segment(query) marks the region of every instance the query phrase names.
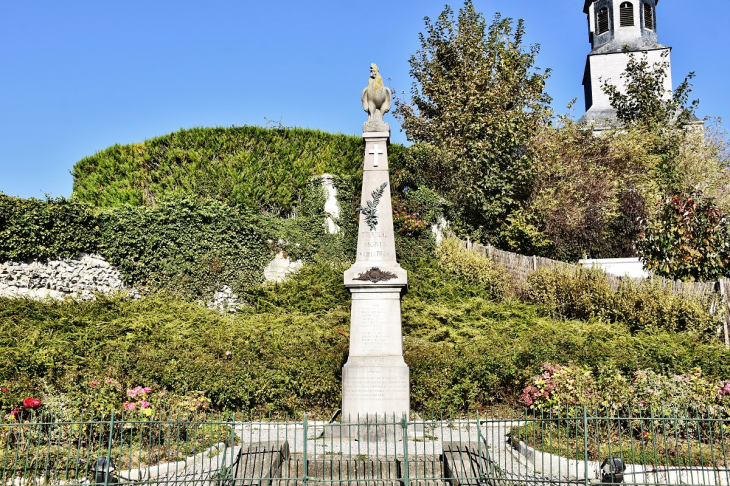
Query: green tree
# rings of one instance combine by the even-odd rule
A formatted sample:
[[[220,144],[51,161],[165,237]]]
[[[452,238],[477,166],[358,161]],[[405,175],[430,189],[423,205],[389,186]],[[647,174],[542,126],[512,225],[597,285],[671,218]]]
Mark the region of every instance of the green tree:
[[[665,127],[669,125],[684,126],[691,123],[700,100],[688,101],[691,90],[690,80],[694,78],[694,72],[690,72],[687,76],[671,94],[665,90],[665,81],[669,72],[670,66],[667,60],[668,50],[662,54],[663,61],[650,64],[646,53],[639,58],[631,52],[625,71],[621,74],[625,87],[623,91],[608,81],[603,82],[602,89],[608,95],[612,107],[616,110],[618,120],[626,126],[646,126],[650,128]]]
[[[642,233],[636,244],[636,248],[646,268],[663,277],[684,280],[712,280],[728,274],[730,259],[730,231],[725,215],[729,209],[727,189],[728,181],[726,140],[724,134],[709,125],[695,123],[698,100],[689,101],[694,73],[690,73],[673,92],[667,92],[664,87],[670,64],[665,60],[651,64],[646,55],[638,56],[631,54],[625,71],[622,75],[624,90],[604,81],[603,87],[622,125],[614,136],[617,140],[632,143],[644,153],[638,168],[646,174],[652,185],[646,196],[654,192],[655,210],[642,220]],[[648,196],[647,207],[651,206]]]
[[[714,205],[712,200],[697,194],[688,197],[680,196],[670,197],[660,203],[656,217],[649,221],[637,245],[646,268],[663,277],[684,280],[709,281],[727,275],[730,262],[730,227],[727,220],[719,208]]]
[[[535,132],[550,116],[549,99],[543,88],[550,70],[541,70],[534,65],[540,46],[523,46],[525,30],[522,19],[516,23],[497,14],[489,27],[482,15],[475,10],[471,0],[467,0],[455,20],[453,11],[448,5],[435,22],[425,17],[426,32],[420,34],[421,48],[409,59],[413,79],[410,100],[396,98],[395,116],[400,120],[408,139],[415,142],[414,150],[420,163],[413,164],[414,178],[433,182],[433,188],[459,208],[461,221],[477,239],[497,241],[508,217],[528,195],[532,176],[525,146]],[[424,157],[424,148],[433,155]]]
[[[630,131],[632,136],[640,142],[648,156],[649,163],[645,168],[652,176],[657,186],[658,192],[663,195],[687,194],[695,188],[688,187],[682,176],[687,152],[684,148],[690,145],[697,145],[698,132],[686,129],[696,118],[694,114],[699,103],[698,99],[689,103],[691,88],[690,80],[694,78],[694,72],[690,73],[673,92],[665,90],[665,81],[668,75],[670,66],[666,59],[669,51],[662,53],[662,61],[651,64],[645,52],[640,58],[631,52],[625,71],[621,75],[624,85],[623,89],[604,80],[602,88],[607,95],[621,125],[620,129]]]

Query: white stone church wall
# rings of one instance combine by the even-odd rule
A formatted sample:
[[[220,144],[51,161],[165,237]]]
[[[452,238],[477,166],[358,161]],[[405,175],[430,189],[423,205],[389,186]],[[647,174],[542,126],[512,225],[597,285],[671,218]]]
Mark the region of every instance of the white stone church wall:
[[[625,84],[621,76],[625,71],[629,58],[629,54],[625,53],[613,53],[590,56],[591,87],[592,99],[593,103],[591,107],[592,110],[603,109],[610,109],[611,105],[608,95],[604,93],[602,88],[604,80],[617,86],[621,92],[625,92]],[[669,62],[670,60],[669,56],[665,58],[661,57],[664,50],[656,50],[647,52],[647,59],[651,67],[656,63]],[[672,85],[671,70],[667,70],[664,87],[668,97],[672,95]],[[638,59],[645,54],[641,53],[633,53]]]

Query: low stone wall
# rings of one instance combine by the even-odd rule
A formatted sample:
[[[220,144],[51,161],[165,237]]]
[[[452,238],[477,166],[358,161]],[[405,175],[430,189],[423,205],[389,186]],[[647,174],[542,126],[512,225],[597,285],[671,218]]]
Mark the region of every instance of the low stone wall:
[[[264,270],[264,277],[266,281],[281,282],[285,281],[289,276],[299,270],[303,266],[303,262],[299,260],[292,261],[289,256],[282,251],[280,251],[268,265]]]
[[[0,297],[41,299],[46,298],[62,299],[68,297],[84,300],[93,299],[95,293],[108,294],[126,290],[132,298],[139,298],[140,294],[135,289],[124,286],[122,273],[98,255],[81,254],[77,257],[49,261],[45,263],[0,262]],[[291,261],[288,256],[281,252],[269,263],[264,273],[266,281],[282,281],[303,266],[302,261]],[[218,310],[223,313],[235,312],[244,304],[228,285],[223,285],[205,305],[209,308]]]
[[[82,299],[90,299],[97,292],[106,294],[126,289],[123,281],[122,274],[99,256],[82,254],[75,258],[56,260],[51,260],[46,263],[32,262],[33,263],[7,262],[0,263],[0,296],[13,297],[46,298],[63,298],[69,296]],[[136,295],[134,290],[130,288],[131,294]]]

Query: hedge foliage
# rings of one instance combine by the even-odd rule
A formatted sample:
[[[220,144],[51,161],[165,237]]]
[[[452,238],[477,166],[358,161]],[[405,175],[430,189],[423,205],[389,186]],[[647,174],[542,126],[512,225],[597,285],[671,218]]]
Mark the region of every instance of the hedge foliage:
[[[350,308],[348,294],[340,279],[347,264],[324,262],[309,265],[287,283],[254,287],[244,296],[251,305],[235,316],[224,316],[194,304],[156,293],[138,301],[101,297],[95,302],[61,302],[0,299],[0,386],[9,388],[14,397],[34,396],[57,403],[84,403],[75,398],[88,392],[88,382],[115,378],[125,387],[147,386],[182,397],[202,390],[216,409],[331,413],[340,405],[341,369],[348,352]],[[571,363],[593,369],[609,364],[628,377],[637,370],[650,369],[660,373],[682,373],[699,366],[709,377],[730,377],[730,354],[720,345],[698,342],[692,333],[658,331],[633,333],[627,324],[599,321],[563,321],[541,316],[533,305],[487,300],[484,284],[469,284],[452,277],[437,258],[403,264],[409,272],[410,290],[403,300],[404,354],[411,371],[412,408],[419,410],[474,408],[515,401],[528,380],[541,370],[544,362]]]
[[[301,205],[311,214],[294,219],[283,219],[257,214],[213,199],[179,195],[162,199],[154,207],[130,206],[98,210],[76,201],[63,199],[23,199],[0,195],[0,261],[23,261],[73,257],[82,252],[99,254],[121,271],[127,284],[143,291],[164,290],[186,298],[209,296],[223,285],[228,285],[237,290],[260,283],[263,279],[263,269],[278,250],[288,251],[296,258],[310,258],[321,250],[332,256],[343,251],[342,236],[324,234],[323,195],[319,186],[311,185]]]
[[[616,289],[611,287],[604,272],[598,269],[541,269],[529,276],[528,301],[542,305],[552,317],[572,319],[601,319],[607,322],[624,322],[632,332],[651,331],[686,332],[708,340],[716,339],[716,330],[719,325],[717,317],[710,314],[712,296],[681,295],[663,287],[660,280],[637,282],[631,279],[624,279]]]
[[[6,196],[0,192],[0,261],[12,260],[19,261],[36,259],[45,260],[52,258],[74,257],[80,252],[92,251],[99,246],[100,236],[97,219],[90,207],[75,201],[62,198],[41,200],[32,198],[28,199]]]
[[[324,208],[325,194],[319,179],[308,180],[297,209],[299,217],[283,218],[250,210],[210,198],[192,195],[170,195],[160,199],[155,206],[124,206],[112,208],[94,208],[74,200],[58,199],[39,200],[0,196],[0,260],[30,261],[75,256],[80,252],[97,253],[121,271],[127,284],[143,292],[163,290],[188,299],[206,298],[226,284],[238,292],[262,282],[264,267],[279,250],[296,260],[343,262],[352,260],[356,251],[358,215],[353,208],[359,200],[359,181],[351,177],[336,176],[332,180],[338,192],[340,215],[336,222],[341,231],[337,234],[326,233]],[[433,250],[433,242],[429,230],[416,235],[396,234],[396,241],[399,257],[406,260]]]
[[[99,223],[101,238],[97,252],[122,272],[128,284],[140,286],[147,290],[164,290],[189,297],[208,296],[226,284],[238,290],[243,286],[250,286],[261,282],[263,269],[271,258],[265,239],[266,233],[259,223],[260,218],[211,199],[199,200],[188,196],[162,201],[153,207],[138,207],[126,206],[99,214]]]
[[[182,193],[222,200],[234,206],[243,206],[276,214],[291,214],[303,199],[310,178],[328,173],[338,176],[360,178],[364,145],[362,137],[295,128],[264,128],[251,126],[224,128],[200,128],[186,129],[136,144],[113,146],[76,163],[73,169],[74,184],[73,199],[95,206],[112,207],[124,205],[154,205],[161,197]],[[389,162],[397,166],[403,149],[401,145],[391,144],[389,148]]]

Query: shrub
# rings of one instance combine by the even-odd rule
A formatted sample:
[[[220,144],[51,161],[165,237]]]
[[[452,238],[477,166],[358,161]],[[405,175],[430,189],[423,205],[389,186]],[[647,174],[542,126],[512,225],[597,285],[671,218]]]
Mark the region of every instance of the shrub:
[[[314,260],[287,282],[248,287],[240,295],[249,305],[229,317],[164,293],[147,295],[138,301],[100,296],[93,302],[41,302],[0,297],[0,386],[10,391],[0,396],[3,415],[30,397],[40,398],[47,411],[105,409],[129,402],[125,391],[140,386],[151,388],[153,394],[165,391],[170,401],[194,399],[203,391],[213,410],[295,413],[305,410],[324,417],[340,406],[341,370],[348,353],[350,310],[349,293],[342,283],[342,274],[350,261]],[[634,333],[625,322],[557,320],[539,315],[537,306],[497,299],[492,289],[502,278],[494,267],[482,278],[484,256],[474,264],[446,264],[413,245],[413,259],[401,260],[409,275],[409,291],[402,299],[404,354],[411,371],[412,407],[417,410],[472,410],[502,403],[515,404],[527,380],[541,370],[544,362],[565,363],[590,371],[595,378],[608,377],[600,387],[610,387],[614,373],[600,370],[607,365],[629,379],[638,369],[671,375],[698,367],[713,382],[730,378],[730,355],[723,345],[704,342],[688,331],[671,332],[651,327]],[[93,380],[104,384],[106,379],[118,380],[120,387],[108,390],[89,386]]]
[[[730,225],[720,209],[709,199],[696,194],[691,196],[673,196],[659,203],[656,216],[649,221],[637,244],[645,268],[660,276],[678,280],[710,281],[728,275],[730,262]]]
[[[393,223],[395,231],[407,236],[420,235],[429,229],[429,226],[422,208],[413,208],[402,202],[397,199],[393,201]]]
[[[573,365],[567,366],[562,366],[558,364],[544,363],[542,373],[532,378],[530,383],[524,389],[520,399],[523,404],[533,408],[550,410],[564,407],[587,406],[592,410],[599,406],[601,410],[623,408],[629,406],[633,395],[630,382],[613,367],[604,365],[600,367],[598,377],[594,377],[592,371],[586,368]]]
[[[730,403],[728,382],[705,376],[698,367],[687,372],[671,375],[662,374],[650,369],[636,371],[628,378],[611,366],[600,366],[596,375],[589,369],[573,365],[563,366],[558,364],[544,363],[542,373],[531,378],[522,393],[520,400],[524,405],[541,410],[555,410],[586,406],[590,413],[609,413],[633,411],[633,415],[644,413],[660,416],[685,415],[691,411],[705,413],[717,407],[726,407]]]
[[[153,205],[162,198],[181,193],[224,201],[232,206],[244,206],[258,211],[263,210],[276,215],[291,215],[303,200],[310,178],[326,173],[347,177],[356,177],[361,169],[364,146],[363,138],[298,128],[267,128],[244,126],[240,127],[195,128],[183,130],[132,145],[116,145],[77,162],[73,169],[75,199],[97,207],[116,207],[124,205]],[[389,148],[389,160],[397,165],[403,147],[392,143]]]
[[[601,318],[609,322],[625,322],[633,332],[664,330],[674,332],[689,332],[707,339],[713,339],[717,323],[716,318],[710,314],[710,296],[701,297],[674,293],[671,288],[665,288],[660,280],[651,280],[638,283],[632,279],[622,279],[616,288],[612,287],[606,274],[599,269],[565,268],[558,267],[550,269],[540,269],[529,276],[528,300],[543,305],[552,317],[583,319]]]
[[[472,285],[477,285],[485,288],[489,296],[496,299],[503,297],[506,293],[508,286],[508,279],[506,273],[497,265],[484,255],[466,249],[457,238],[445,238],[438,249],[439,264],[443,270],[460,281]]]
[[[524,254],[535,254],[559,260],[571,262],[588,255],[595,258],[635,257],[633,246],[641,229],[637,217],[646,218],[646,200],[653,199],[655,191],[646,175],[650,164],[638,137],[619,132],[597,137],[565,116],[561,116],[557,125],[543,125],[537,135],[532,138],[528,147],[533,176],[530,195],[525,204],[507,219],[508,225],[501,237],[501,244],[511,251]]]
[[[89,207],[76,201],[62,198],[41,200],[33,198],[23,199],[0,194],[0,261],[12,260],[17,261],[25,261],[34,259],[45,260],[52,258],[74,257],[81,252],[93,252],[98,249],[100,234],[97,220]]]
[[[263,268],[269,260],[269,251],[253,216],[214,200],[200,200],[190,197],[177,197],[160,201],[155,207],[138,207],[128,206],[100,214],[101,242],[100,253],[124,275],[126,283],[148,290],[164,290],[191,297],[211,294],[225,284],[231,285],[235,290],[261,282]]]
[[[189,299],[207,297],[225,284],[237,291],[255,285],[262,280],[264,267],[277,251],[284,251],[295,259],[309,260],[315,258],[344,259],[352,237],[327,234],[324,229],[323,192],[318,182],[310,182],[299,207],[301,217],[286,219],[256,214],[210,198],[176,195],[161,199],[154,207],[127,206],[97,211],[77,201],[61,199],[38,200],[14,198],[0,195],[0,236],[0,260],[42,260],[76,256],[81,252],[98,253],[122,272],[126,284],[144,291],[164,290]],[[352,215],[343,214],[341,224],[352,226]]]

